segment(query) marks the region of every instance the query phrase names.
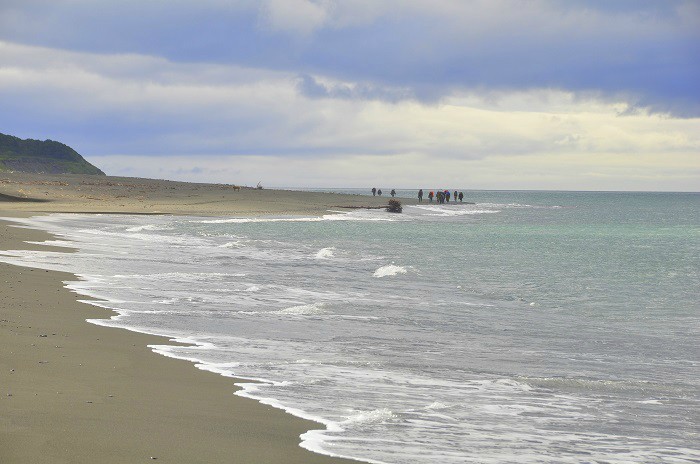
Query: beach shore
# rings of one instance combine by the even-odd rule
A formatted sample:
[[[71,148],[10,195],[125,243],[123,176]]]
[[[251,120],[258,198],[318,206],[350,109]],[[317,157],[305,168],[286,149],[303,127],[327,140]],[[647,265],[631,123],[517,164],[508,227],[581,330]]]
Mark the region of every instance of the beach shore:
[[[85,319],[107,318],[112,312],[78,301],[80,297],[64,288],[63,282],[77,279],[72,275],[0,264],[0,463],[127,463],[148,462],[191,463],[332,463],[357,462],[314,454],[299,447],[300,434],[323,425],[298,418],[252,400],[234,396],[237,380],[198,370],[190,363],[154,354],[147,345],[168,344],[168,339],[90,324]],[[95,212],[216,215],[323,214],[331,207],[385,204],[386,198],[248,189],[234,190],[224,186],[82,176],[0,175],[0,217],[24,216],[48,212]],[[16,227],[9,222],[0,220],[0,249],[47,249],[42,245],[27,244],[52,239],[46,232]]]
[[[0,209],[22,212],[61,212],[139,214],[166,214],[208,216],[326,215],[329,210],[360,207],[364,206],[375,207],[386,205],[389,198],[388,191],[382,197],[250,188],[224,184],[201,184],[149,179],[77,175],[46,175],[15,173],[0,173]],[[414,200],[401,199],[403,204],[416,204]]]

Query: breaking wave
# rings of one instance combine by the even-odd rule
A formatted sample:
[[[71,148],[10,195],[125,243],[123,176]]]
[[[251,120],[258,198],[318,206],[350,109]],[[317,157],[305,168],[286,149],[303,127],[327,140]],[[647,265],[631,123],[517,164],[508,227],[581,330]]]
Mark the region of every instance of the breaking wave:
[[[388,265],[380,267],[374,272],[373,276],[378,278],[390,276],[394,276],[400,274],[407,274],[407,269],[401,266],[397,266],[392,264],[393,265]]]

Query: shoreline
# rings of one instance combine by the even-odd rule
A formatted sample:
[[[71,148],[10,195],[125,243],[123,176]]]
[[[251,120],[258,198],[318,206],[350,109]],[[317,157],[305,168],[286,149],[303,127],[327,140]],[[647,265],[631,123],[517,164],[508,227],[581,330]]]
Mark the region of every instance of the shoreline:
[[[378,197],[359,195],[288,190],[260,189],[244,187],[236,189],[231,185],[221,184],[202,184],[150,179],[78,175],[48,175],[0,172],[0,209],[25,213],[55,213],[59,212],[97,214],[136,214],[204,216],[244,216],[249,217],[282,215],[323,216],[331,208],[385,207],[391,196]],[[404,205],[418,204],[417,199],[402,199]]]
[[[61,463],[92,462],[115,463],[148,461],[194,463],[234,462],[247,463],[295,463],[342,464],[360,461],[333,457],[309,451],[300,446],[300,434],[325,428],[322,424],[297,417],[279,409],[233,393],[242,389],[234,384],[250,381],[204,371],[186,362],[157,353],[148,346],[178,344],[169,338],[89,323],[86,319],[106,319],[116,312],[78,301],[87,298],[65,289],[64,281],[79,280],[75,275],[0,263],[0,294],[9,296],[2,299],[0,325],[3,349],[0,358],[0,403],[3,413],[0,422],[0,441],[10,445],[0,448],[0,461],[16,463],[33,462]],[[54,236],[40,230],[17,227],[6,221],[0,221],[0,249],[40,249],[66,252],[67,249],[26,243],[50,240]],[[8,217],[34,216],[31,212],[17,211],[0,202],[0,215]]]
[[[137,462],[155,457],[162,462],[320,463],[344,463],[357,462],[314,453],[300,447],[300,434],[323,428],[322,424],[299,418],[279,409],[233,394],[242,388],[234,384],[250,381],[204,371],[187,362],[157,353],[149,346],[179,344],[170,338],[90,323],[86,319],[107,319],[116,312],[78,301],[88,298],[65,289],[63,282],[78,279],[75,275],[0,263],[0,294],[10,295],[0,303],[3,353],[0,357],[0,378],[3,418],[0,422],[0,441],[11,445],[0,448],[0,461],[16,463],[29,462]],[[1,249],[48,249],[44,246],[23,243],[27,241],[43,241],[54,237],[43,231],[18,227],[1,220]]]

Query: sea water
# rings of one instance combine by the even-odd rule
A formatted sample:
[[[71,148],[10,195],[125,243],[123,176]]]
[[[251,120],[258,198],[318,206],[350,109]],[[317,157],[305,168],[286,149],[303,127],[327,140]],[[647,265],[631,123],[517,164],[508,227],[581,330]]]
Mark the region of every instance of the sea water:
[[[118,315],[95,323],[163,335],[192,342],[194,346],[154,346],[158,353],[195,362],[199,368],[260,382],[243,384],[239,393],[324,424],[302,436],[300,445],[318,452],[380,463],[629,462],[700,462],[700,194],[647,193],[467,192],[468,203],[406,205],[401,215],[378,211],[330,212],[324,217],[211,218],[158,216],[52,215],[18,221],[57,234],[56,244],[76,248],[78,253],[3,251],[0,261],[71,272],[80,278],[67,287],[98,299],[92,303],[116,310]]]

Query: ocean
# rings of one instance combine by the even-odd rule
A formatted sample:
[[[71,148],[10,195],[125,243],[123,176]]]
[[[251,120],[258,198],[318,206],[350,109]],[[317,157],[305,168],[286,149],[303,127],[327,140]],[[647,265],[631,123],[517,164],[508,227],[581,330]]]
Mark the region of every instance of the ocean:
[[[240,394],[322,423],[323,428],[301,435],[301,446],[317,452],[377,463],[700,463],[700,193],[543,192],[466,191],[465,203],[405,205],[402,215],[373,210],[330,212],[321,218],[290,217],[226,218],[55,214],[16,221],[57,234],[56,245],[75,247],[79,252],[1,251],[0,261],[73,273],[80,279],[66,284],[72,290],[98,299],[90,303],[116,310],[119,315],[92,323],[169,336],[195,346],[154,346],[159,354],[194,361],[199,368],[260,383],[242,383]],[[413,197],[416,191],[399,191],[399,196]]]

